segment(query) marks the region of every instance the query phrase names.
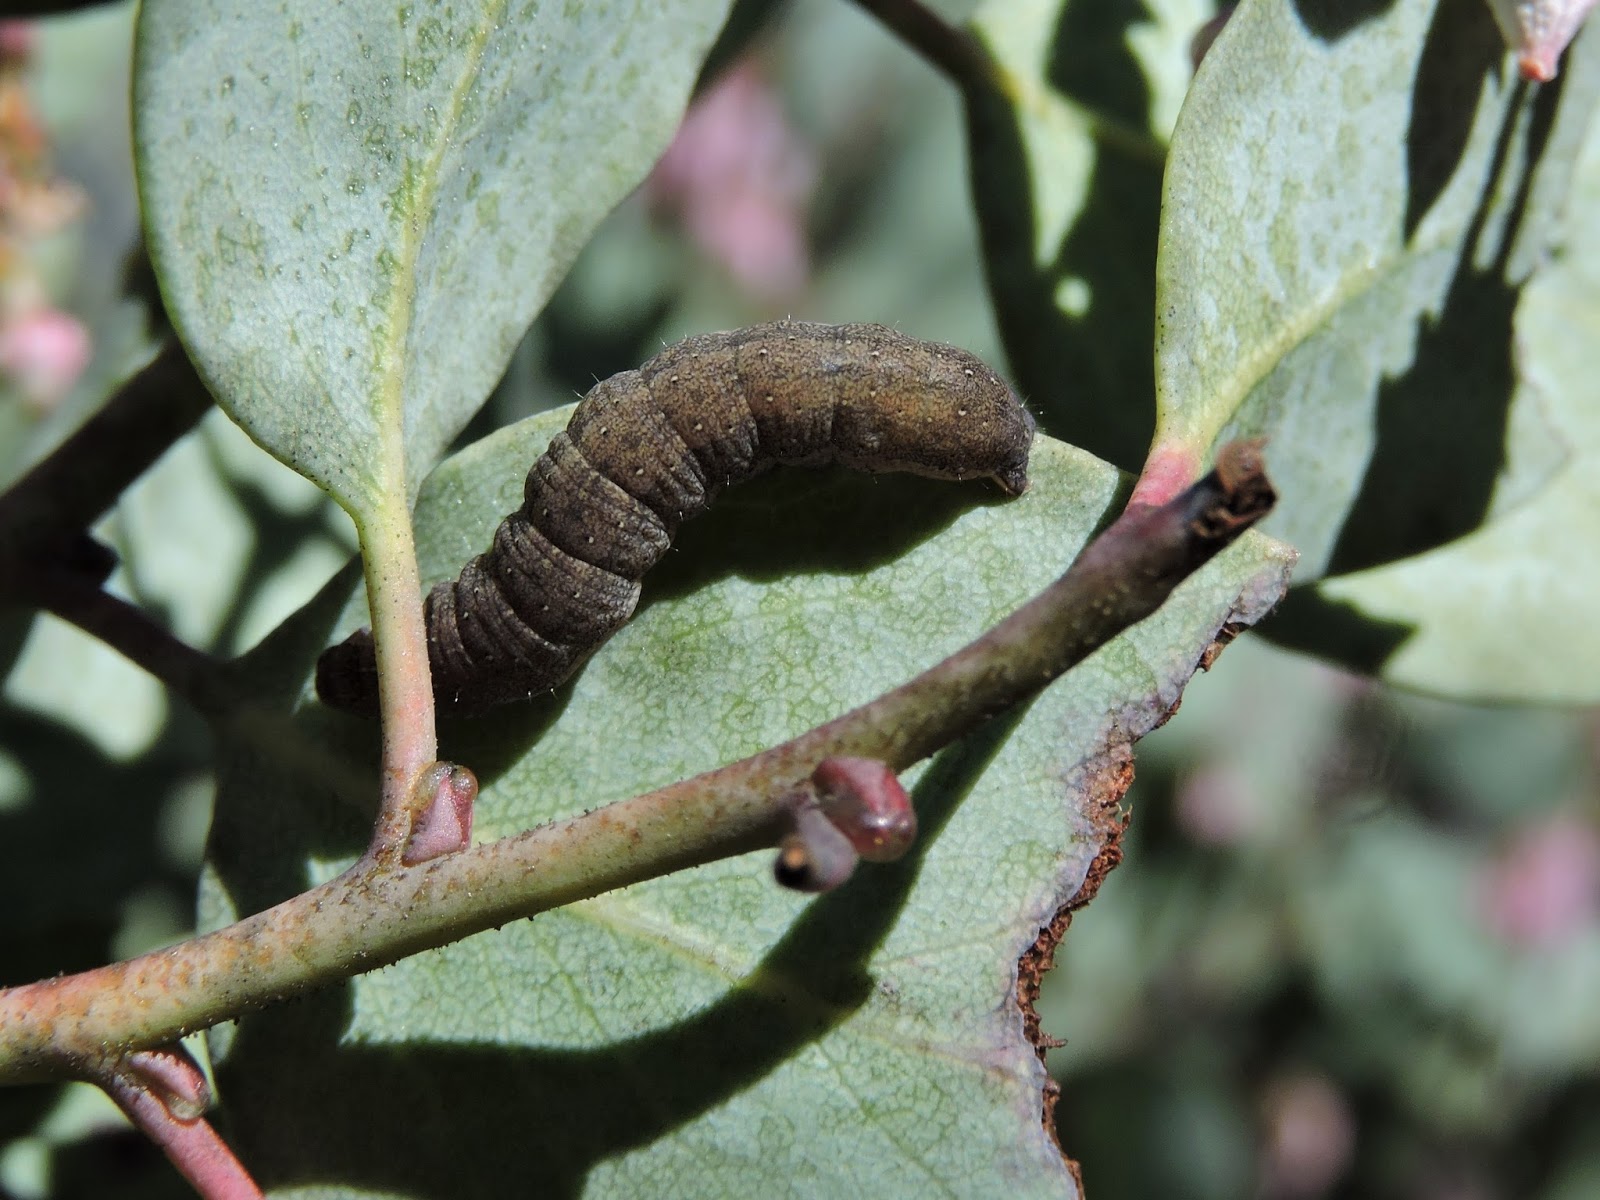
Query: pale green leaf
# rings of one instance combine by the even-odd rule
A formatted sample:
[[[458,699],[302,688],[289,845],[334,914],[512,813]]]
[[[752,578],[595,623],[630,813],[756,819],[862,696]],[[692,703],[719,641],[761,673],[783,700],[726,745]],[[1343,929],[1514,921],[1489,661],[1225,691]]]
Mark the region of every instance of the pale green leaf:
[[[1550,537],[1532,535],[1530,503],[1548,496],[1550,510],[1593,505],[1572,491],[1571,454],[1586,436],[1572,413],[1548,402],[1545,383],[1518,374],[1518,354],[1531,345],[1530,279],[1563,238],[1566,214],[1588,212],[1571,192],[1571,171],[1600,97],[1600,36],[1580,40],[1555,85],[1519,84],[1487,7],[1416,0],[1364,5],[1250,2],[1241,5],[1203,63],[1175,131],[1164,199],[1157,336],[1158,444],[1200,456],[1220,438],[1268,435],[1282,502],[1264,527],[1302,551],[1297,590],[1271,635],[1411,685],[1469,697],[1597,698],[1594,639],[1574,638],[1586,615],[1584,575]]]
[[[738,858],[623,890],[413,958],[281,1011],[247,1018],[233,1037],[222,1081],[230,1129],[246,1159],[268,1184],[296,1196],[733,1195],[1070,1196],[1075,1188],[1040,1124],[1044,1072],[1023,1033],[1014,993],[1016,961],[1057,908],[1077,891],[1114,818],[1127,745],[1164,716],[1220,626],[1259,617],[1283,586],[1288,552],[1252,535],[1187,584],[1161,612],[1087,661],[1020,715],[995,722],[913,776],[923,833],[907,861],[862,869],[845,889],[812,901],[777,889],[768,853]],[[1124,501],[1127,481],[1083,453],[1041,438],[1029,494],[1008,503],[981,486],[791,470],[728,493],[648,579],[642,612],[551,700],[444,728],[443,753],[481,773],[480,841],[598,806],[761,749],[873,696],[967,641],[1050,580]],[[211,920],[264,906],[340,870],[365,842],[368,814],[260,752],[236,745],[219,807],[207,904]],[[445,463],[423,490],[416,517],[425,576],[452,575],[520,496],[526,466],[568,414],[560,411],[503,430]],[[332,593],[284,630],[252,665],[281,675],[287,657],[307,668],[331,621]],[[311,707],[300,718],[308,733],[370,754],[376,731]],[[348,602],[341,629],[363,619],[359,595]]]
[[[972,189],[996,314],[1012,372],[1048,431],[1129,469],[1138,467],[1154,426],[1151,375],[1153,286],[1164,142],[1177,101],[1188,81],[1187,42],[1212,5],[1176,0],[1155,4],[1106,3],[1102,0],[994,0],[974,14],[973,30],[994,60],[997,86],[967,94]]]
[[[681,0],[665,5],[619,0],[565,6],[501,0],[472,4],[305,0],[151,0],[141,8],[136,56],[136,142],[150,246],[175,323],[219,401],[265,448],[320,483],[357,514],[369,511],[375,496],[413,487],[489,392],[527,325],[599,219],[642,177],[673,131],[701,59],[725,16],[727,0]]]
[[[1558,434],[1559,465],[1542,485],[1478,531],[1426,555],[1323,582],[1318,595],[1396,633],[1398,644],[1382,664],[1383,677],[1416,688],[1459,696],[1584,704],[1600,703],[1600,639],[1594,630],[1594,602],[1600,591],[1600,409],[1595,403],[1596,348],[1600,346],[1600,130],[1592,125],[1568,203],[1570,240],[1524,290],[1516,316],[1520,405]]]
[[[188,643],[228,654],[249,647],[297,607],[347,559],[351,543],[331,536],[331,521],[344,519],[322,492],[259,450],[222,413],[213,411],[123,495],[105,533],[121,559],[128,592],[143,608],[160,614],[164,624]]]

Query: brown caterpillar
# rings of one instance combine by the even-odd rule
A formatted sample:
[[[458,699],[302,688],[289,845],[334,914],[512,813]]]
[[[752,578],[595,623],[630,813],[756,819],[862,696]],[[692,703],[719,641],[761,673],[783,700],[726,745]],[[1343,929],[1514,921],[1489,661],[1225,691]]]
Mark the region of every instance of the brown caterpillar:
[[[880,326],[782,322],[690,338],[593,387],[527,475],[524,505],[500,523],[490,550],[469,562],[457,580],[436,585],[424,604],[435,698],[442,711],[473,713],[552,689],[570,676],[635,611],[642,577],[665,553],[680,522],[703,513],[720,489],[749,479],[776,464],[815,466],[836,463],[872,472],[902,471],[946,479],[992,478],[1009,495],[1023,492],[1034,421],[1010,389],[982,361],[957,348],[917,340]],[[370,714],[376,711],[377,679],[371,634],[364,629],[322,654],[315,673],[318,694],[326,704]]]

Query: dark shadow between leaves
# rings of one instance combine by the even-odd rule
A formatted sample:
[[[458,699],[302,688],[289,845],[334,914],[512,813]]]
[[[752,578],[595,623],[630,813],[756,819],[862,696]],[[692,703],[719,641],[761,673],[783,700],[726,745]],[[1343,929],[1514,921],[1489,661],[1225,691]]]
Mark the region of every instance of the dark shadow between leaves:
[[[1416,555],[1476,530],[1483,521],[1504,462],[1510,404],[1514,390],[1513,321],[1522,288],[1507,279],[1507,258],[1525,211],[1535,166],[1550,135],[1560,91],[1553,87],[1534,97],[1526,163],[1509,161],[1522,104],[1508,104],[1481,204],[1463,240],[1460,261],[1440,314],[1420,329],[1413,362],[1405,374],[1383,381],[1376,400],[1376,441],[1360,490],[1345,521],[1330,562],[1329,574],[1342,574]],[[1489,221],[1491,204],[1507,171],[1517,171],[1515,196],[1495,260],[1486,268],[1474,267],[1473,257]]]
[[[1504,62],[1504,43],[1487,4],[1461,6],[1441,5],[1436,9],[1427,35],[1413,87],[1410,127],[1406,141],[1408,186],[1404,236],[1408,243],[1461,164],[1483,89],[1491,76],[1499,74]]]
[[[369,837],[377,798],[379,725],[326,709],[314,700],[294,715],[295,738],[291,740],[268,722],[286,720],[302,694],[316,658],[328,641],[361,578],[361,562],[354,559],[325,583],[315,596],[245,654],[227,665],[230,679],[264,709],[261,719],[250,713],[232,715],[218,724],[218,793],[206,855],[238,913],[258,912],[312,886],[304,866],[307,855],[331,860],[361,853]],[[352,775],[368,774],[372,780],[370,795],[346,796],[329,777],[328,764],[335,763]]]
[[[309,545],[330,541],[328,509],[321,502],[301,511],[287,510],[256,480],[240,477],[229,469],[215,437],[203,429],[199,437],[212,469],[243,512],[253,534],[251,554],[234,587],[223,624],[209,645],[221,654],[238,644],[242,626],[250,611],[250,601],[259,596],[264,585]]]
[[[438,1200],[512,1195],[575,1196],[595,1164],[660,1139],[752,1086],[859,1010],[876,986],[864,964],[896,923],[923,868],[925,853],[1003,744],[1021,713],[996,720],[940,754],[914,791],[923,830],[912,853],[896,864],[862,868],[846,886],[809,906],[751,975],[714,1005],[676,1024],[593,1051],[428,1043],[393,1047],[340,1044],[351,1018],[349,985],[246,1022],[221,1077],[232,1137],[262,1182],[273,1185],[336,1184],[384,1189]]]
[[[19,660],[31,634],[38,614],[34,612],[0,606],[0,680],[8,678]]]
[[[1153,16],[1146,0],[1098,0],[1093,4],[1066,4],[1061,7],[1045,70],[1046,80],[1055,90],[1087,107],[1105,113],[1133,128],[1144,128],[1149,120],[1150,89],[1126,34],[1134,27],[1153,24]]]
[[[50,1159],[50,1196],[65,1199],[95,1197],[114,1197],[118,1200],[194,1200],[195,1193],[148,1137],[130,1127],[88,1129],[75,1139],[55,1147]]]
[[[0,699],[0,757],[9,765],[11,802],[0,810],[0,837],[10,854],[0,878],[0,987],[96,967],[113,960],[132,905],[164,906],[181,919],[192,903],[195,879],[187,865],[174,861],[161,821],[177,789],[206,771],[208,740],[192,719],[168,717],[154,743],[129,762],[110,754],[73,724]],[[0,1089],[0,1146],[38,1130],[64,1093],[65,1084]],[[25,635],[34,619],[8,613],[0,625],[0,659],[7,673],[14,663],[12,631]],[[71,1171],[59,1165],[63,1155],[77,1152],[71,1146],[56,1150],[52,1171],[55,1196],[99,1195],[105,1192],[70,1190]],[[175,1185],[176,1178],[157,1153],[154,1180]]]
[[[1376,400],[1373,453],[1333,551],[1327,574],[1338,575],[1403,560],[1443,545],[1480,529],[1505,466],[1510,406],[1515,385],[1514,320],[1525,279],[1510,277],[1510,255],[1529,221],[1551,219],[1529,208],[1538,179],[1567,171],[1571,144],[1554,137],[1563,98],[1574,85],[1569,72],[1539,89],[1518,84],[1506,103],[1493,153],[1441,312],[1421,323],[1413,362],[1404,373],[1382,381]],[[1447,12],[1441,5],[1430,28],[1414,84],[1408,146],[1409,188],[1404,233],[1412,237],[1463,166],[1469,122],[1488,81],[1503,69],[1503,53],[1494,21],[1477,7]],[[1301,585],[1262,630],[1274,641],[1368,671],[1379,672],[1415,630],[1404,624],[1371,620],[1347,604],[1322,599]],[[1497,196],[1510,198],[1497,213],[1490,208]]]
[[[1377,19],[1393,8],[1396,0],[1294,0],[1294,6],[1301,22],[1310,33],[1326,43],[1335,42],[1367,22]],[[1445,4],[1439,8],[1447,9],[1455,16],[1464,16],[1458,10],[1466,6]]]
[[[1292,588],[1269,621],[1259,627],[1269,639],[1287,647],[1335,655],[1338,664],[1348,669],[1375,676],[1415,632],[1415,627],[1408,624],[1376,619],[1346,603],[1328,599],[1309,587]]]
[[[0,1089],[0,1145],[8,1146],[17,1139],[29,1136],[55,1107],[68,1086],[65,1082]]]
[[[1001,95],[981,91],[965,97],[972,191],[988,283],[1014,380],[1046,431],[1131,471],[1140,466],[1153,429],[1154,277],[1163,167],[1100,143],[1083,207],[1049,262],[1038,261],[1034,179],[1015,108]],[[1125,40],[1129,26],[1147,18],[1142,2],[1119,0],[1116,5],[1069,5],[1064,11],[1050,50],[1050,83],[1069,97],[1076,92],[1095,99],[1098,110],[1141,132],[1148,124],[1149,90]],[[1082,311],[1070,316],[1060,307],[1064,288],[1082,294]]]
[[[204,757],[185,732],[166,725],[158,742],[130,763],[113,758],[75,727],[8,703],[0,703],[0,747],[21,779],[23,801],[0,811],[0,838],[12,851],[12,860],[0,877],[0,907],[7,915],[0,938],[0,987],[90,968],[111,960],[114,939],[124,925],[126,907],[137,897],[163,896],[180,912],[194,886],[191,872],[174,866],[162,839],[160,818],[176,786],[204,770]]]

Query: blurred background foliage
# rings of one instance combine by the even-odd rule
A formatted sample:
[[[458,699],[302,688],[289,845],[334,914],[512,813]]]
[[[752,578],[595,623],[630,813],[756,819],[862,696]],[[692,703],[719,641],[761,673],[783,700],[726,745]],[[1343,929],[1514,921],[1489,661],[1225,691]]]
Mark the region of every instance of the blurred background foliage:
[[[1125,862],[1073,924],[1040,1004],[1060,1085],[1059,1131],[1093,1198],[1393,1196],[1426,1200],[1575,1199],[1600,1194],[1600,719],[1595,712],[1477,708],[1409,697],[1247,639],[1191,689],[1180,715],[1141,746]],[[858,10],[836,0],[740,4],[677,141],[644,187],[609,218],[528,338],[466,439],[577,395],[681,335],[781,316],[883,322],[1005,362],[990,305],[968,186],[961,105],[947,82]],[[0,834],[12,853],[0,880],[0,984],[79,969],[164,944],[188,930],[212,792],[205,728],[131,665],[58,621],[0,612]],[[141,293],[126,115],[131,5],[112,4],[37,23],[0,23],[0,482],[16,478],[152,353],[161,318]],[[122,558],[112,585],[197,645],[231,655],[247,647],[312,594],[354,551],[348,523],[325,498],[214,413],[129,492],[97,531]],[[184,1195],[173,1173],[93,1090],[0,1089],[0,1194],[19,1197]],[[1103,228],[1073,252],[1120,261],[1126,283],[1078,337],[1083,405],[1114,387],[1148,402],[1150,328],[1114,329],[1107,314],[1148,313],[1161,173],[1135,155],[1113,169],[1117,203],[1089,214]],[[1058,87],[1162,136],[1175,117],[1190,38],[1215,12],[1208,0],[1117,0],[1097,13],[1100,44],[1141,60],[1153,85],[1142,95],[1101,95],[1111,59],[1077,50],[1056,62]],[[958,19],[972,4],[936,5]]]

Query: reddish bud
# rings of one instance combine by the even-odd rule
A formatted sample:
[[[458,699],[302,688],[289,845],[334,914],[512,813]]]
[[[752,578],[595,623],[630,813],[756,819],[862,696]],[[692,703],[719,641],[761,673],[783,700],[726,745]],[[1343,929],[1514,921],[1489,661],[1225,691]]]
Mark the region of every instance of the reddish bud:
[[[191,1123],[199,1119],[210,1105],[211,1095],[205,1075],[186,1050],[176,1044],[168,1047],[132,1052],[126,1059],[123,1069],[162,1103],[174,1119],[184,1123]]]
[[[401,860],[404,865],[413,865],[464,849],[470,844],[474,805],[478,790],[478,783],[473,773],[466,768],[448,763],[436,763],[425,772],[417,786],[420,811],[415,819]]]
[[[873,862],[890,862],[902,857],[916,838],[916,815],[909,797],[893,771],[881,760],[842,756],[825,759],[810,776],[820,809],[845,836],[862,859]]]

